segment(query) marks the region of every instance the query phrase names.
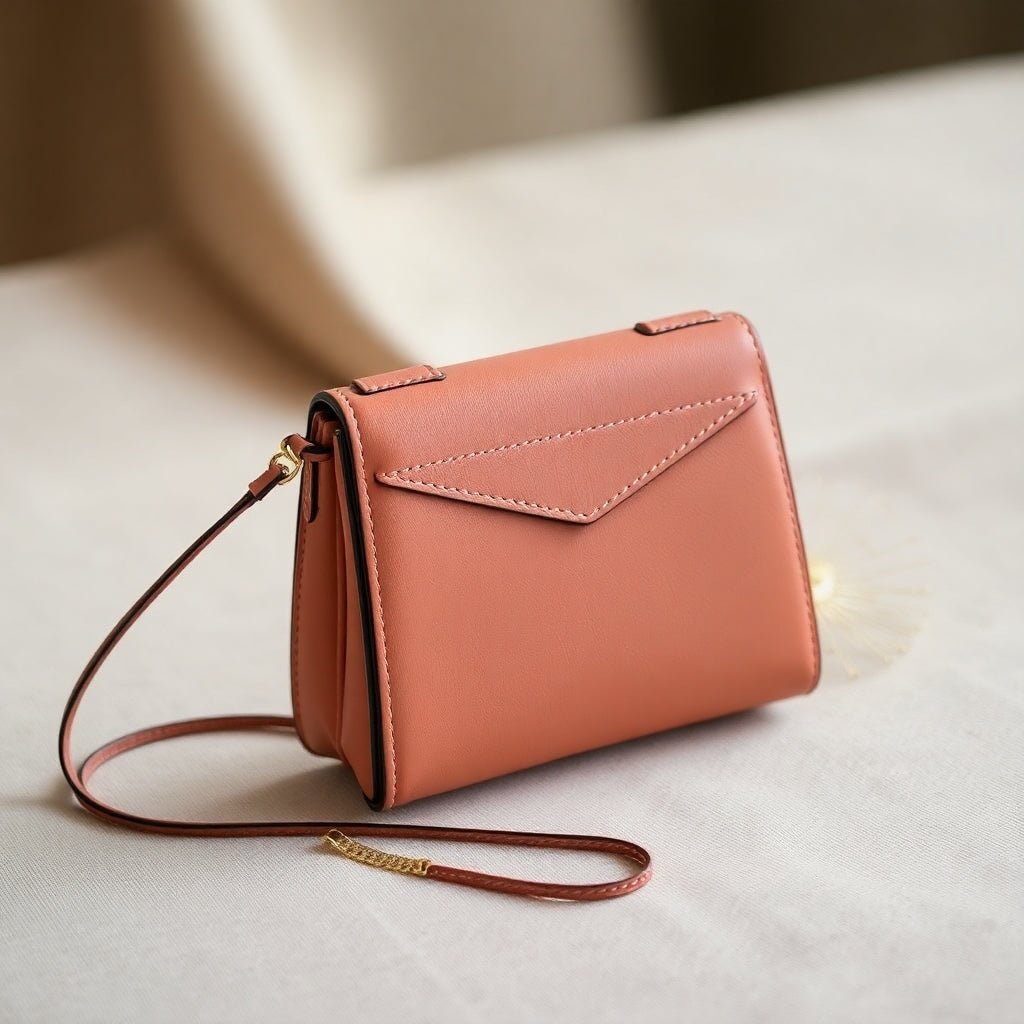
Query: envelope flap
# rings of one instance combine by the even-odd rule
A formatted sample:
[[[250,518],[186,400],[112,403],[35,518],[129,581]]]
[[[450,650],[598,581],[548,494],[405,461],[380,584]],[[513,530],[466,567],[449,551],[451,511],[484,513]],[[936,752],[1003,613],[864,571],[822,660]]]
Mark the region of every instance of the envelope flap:
[[[381,484],[423,492],[442,498],[509,509],[526,514],[578,523],[590,523],[600,518],[731,423],[754,404],[758,392],[749,390],[705,397],[674,406],[644,410],[616,419],[597,423],[569,424],[555,433],[509,440],[488,448],[440,455],[417,464],[379,470],[374,476]]]

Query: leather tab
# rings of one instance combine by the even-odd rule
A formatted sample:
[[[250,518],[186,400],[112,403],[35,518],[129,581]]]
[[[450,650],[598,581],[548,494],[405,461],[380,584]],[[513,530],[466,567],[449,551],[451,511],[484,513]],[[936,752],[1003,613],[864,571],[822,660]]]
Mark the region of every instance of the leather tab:
[[[399,369],[353,380],[353,388],[361,394],[370,394],[429,381],[439,381],[445,379],[445,373],[427,364]]]
[[[275,464],[271,466],[249,484],[247,489],[254,499],[261,500],[273,490],[281,481],[284,475],[282,469]]]
[[[719,318],[708,310],[698,310],[663,318],[639,322],[635,324],[634,330],[645,335],[656,335],[704,323],[716,322]]]

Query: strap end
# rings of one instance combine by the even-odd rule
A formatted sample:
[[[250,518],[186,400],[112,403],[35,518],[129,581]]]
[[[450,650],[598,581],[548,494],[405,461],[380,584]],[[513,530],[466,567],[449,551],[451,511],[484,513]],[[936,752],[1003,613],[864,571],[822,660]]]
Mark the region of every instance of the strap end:
[[[248,484],[248,491],[255,500],[260,501],[269,494],[285,478],[285,470],[275,463]]]

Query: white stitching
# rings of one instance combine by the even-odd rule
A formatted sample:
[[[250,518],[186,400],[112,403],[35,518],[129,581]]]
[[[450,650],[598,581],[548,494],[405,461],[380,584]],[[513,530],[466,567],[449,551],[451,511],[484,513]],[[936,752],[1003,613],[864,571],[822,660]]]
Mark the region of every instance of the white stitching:
[[[394,381],[389,381],[370,387],[361,386],[365,393],[369,394],[379,391],[402,386],[436,377],[436,373],[429,373],[420,376]]]
[[[618,883],[598,884],[570,884],[535,882],[490,875],[481,875],[468,870],[437,865],[437,872],[432,877],[438,880],[445,880],[496,891],[509,891],[518,892],[522,889],[536,890],[536,895],[551,898],[578,898],[582,895],[589,894],[596,897],[602,894],[623,893],[643,886],[651,879],[652,867],[648,868],[633,877]]]
[[[394,470],[382,475],[401,479],[408,483],[452,493],[459,493],[469,497],[482,497],[496,502],[571,516],[581,520],[590,519],[618,500],[669,461],[737,411],[755,396],[757,392],[745,392],[740,394],[649,413],[635,417],[497,447],[480,452],[451,457],[404,470]],[[494,495],[490,493],[442,485],[434,482],[400,475],[411,470],[458,461],[463,459],[579,435],[591,431],[712,404],[729,400],[737,400],[737,404],[729,409],[614,494],[608,499],[586,513],[569,508],[545,505],[519,498]]]
[[[663,333],[677,329],[700,324],[717,322],[717,318],[712,313],[704,313],[696,317],[688,320],[676,322],[672,322],[653,328],[649,327],[650,321],[642,321],[636,325],[638,327],[643,326],[648,328],[652,335]]]
[[[364,486],[367,490],[367,498],[365,505],[369,528],[371,550],[374,572],[374,592],[381,629],[382,665],[386,688],[393,774],[392,802],[397,802],[398,781],[397,772],[397,753],[395,744],[393,714],[389,671],[387,661],[385,624],[381,594],[379,572],[373,525],[371,504],[369,500],[363,448],[358,422],[354,407],[341,389],[333,392],[344,401],[350,412],[359,448],[360,462]]]
[[[653,411],[640,415],[629,417],[563,432],[541,436],[480,450],[455,455],[424,463],[388,471],[382,475],[393,476],[482,456],[576,436],[593,431],[605,429],[664,415],[672,414],[728,401],[745,400],[753,396],[756,392],[741,392],[699,402]]]
[[[435,368],[424,365],[428,373],[415,377],[394,381],[389,380],[373,386],[367,387],[364,382],[367,378],[362,378],[354,382],[365,395],[426,380],[443,379],[443,374]]]

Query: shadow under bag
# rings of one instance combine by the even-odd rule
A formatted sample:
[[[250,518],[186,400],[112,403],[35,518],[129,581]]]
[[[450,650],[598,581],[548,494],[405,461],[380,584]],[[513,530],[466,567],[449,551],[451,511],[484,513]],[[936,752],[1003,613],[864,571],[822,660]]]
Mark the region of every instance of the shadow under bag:
[[[88,778],[99,765],[127,749],[190,732],[293,727],[309,751],[347,762],[372,808],[382,810],[590,749],[752,707],[813,689],[819,674],[818,642],[800,530],[763,352],[751,327],[741,316],[701,311],[638,324],[633,328],[437,369],[428,364],[371,376],[314,396],[305,436],[291,435],[241,499],[155,582],[101,645],[71,694],[61,727],[61,764],[80,802],[103,818],[144,830],[210,836],[321,834],[338,853],[373,866],[496,891],[561,899],[601,899],[636,891],[650,878],[650,856],[637,844],[615,838],[354,822],[188,822],[139,817],[105,804],[88,791]],[[104,746],[75,770],[70,755],[70,729],[84,691],[114,645],[172,579],[242,512],[297,475],[301,478],[293,598],[291,664],[293,717],[239,716],[193,720],[143,730]],[[619,882],[594,884],[532,882],[459,869],[365,847],[355,836],[438,839],[604,852],[629,860],[633,873]]]

